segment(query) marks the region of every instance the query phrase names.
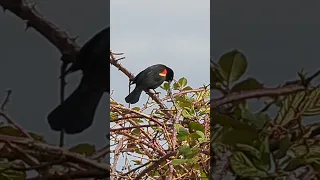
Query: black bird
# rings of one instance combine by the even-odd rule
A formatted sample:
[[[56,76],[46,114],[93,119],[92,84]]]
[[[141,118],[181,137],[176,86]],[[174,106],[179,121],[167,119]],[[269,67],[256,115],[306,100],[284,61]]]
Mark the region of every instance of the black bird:
[[[82,70],[83,74],[80,84],[68,98],[51,112],[49,114],[47,118],[50,126],[52,130],[59,131],[64,130],[65,133],[70,134],[76,134],[81,132],[88,128],[92,125],[93,120],[96,109],[104,92],[110,92],[110,88],[109,84],[110,78],[110,65],[109,61],[110,55],[110,29],[108,26],[94,36],[82,47],[77,55],[76,63],[71,66],[66,72],[74,72],[78,70]]]
[[[125,99],[126,103],[134,104],[138,102],[142,91],[146,91],[150,89],[155,89],[161,85],[164,81],[166,81],[170,83],[173,79],[174,75],[174,73],[172,69],[162,64],[157,64],[149,67],[144,70],[137,75],[131,83],[132,84],[136,84],[135,88]]]

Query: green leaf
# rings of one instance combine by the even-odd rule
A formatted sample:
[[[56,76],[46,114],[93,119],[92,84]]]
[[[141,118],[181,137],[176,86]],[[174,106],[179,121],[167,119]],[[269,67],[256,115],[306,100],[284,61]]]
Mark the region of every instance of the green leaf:
[[[132,133],[136,134],[137,135],[141,134],[140,133],[140,130],[136,128],[135,127],[132,131]]]
[[[248,79],[242,81],[233,86],[231,90],[233,92],[239,92],[243,91],[254,90],[263,88],[263,84],[259,83],[256,79],[252,78],[248,78]]]
[[[0,179],[7,180],[25,180],[26,178],[26,173],[22,171],[16,171],[9,168],[10,167],[10,163],[4,162],[0,162]]]
[[[173,159],[172,162],[173,165],[179,165],[183,164],[187,162],[187,159]]]
[[[202,169],[200,169],[201,179],[202,180],[209,180],[209,179],[206,174]]]
[[[172,162],[173,165],[189,164],[193,164],[197,162],[199,159],[198,157],[193,157],[195,158],[187,159],[173,159]]]
[[[187,86],[183,88],[183,91],[192,90],[194,88],[189,87],[191,86]]]
[[[203,132],[204,134],[205,132],[205,127],[201,124],[197,122],[192,121],[189,123],[189,127],[194,130]]]
[[[110,121],[112,121],[118,118],[118,117],[114,112],[110,112]]]
[[[22,134],[19,130],[14,128],[10,126],[2,126],[4,127],[0,127],[0,134],[12,136],[16,136],[19,137],[26,136]]]
[[[192,105],[192,102],[187,99],[184,97],[176,97],[175,99],[179,107],[183,108],[188,107],[189,109]]]
[[[136,107],[132,108],[132,110],[139,111],[140,111],[140,107]]]
[[[223,70],[220,66],[219,64],[214,64],[214,66],[211,62],[210,73],[210,83],[211,89],[216,89],[220,86],[221,86],[223,82],[227,81],[227,80],[224,74]]]
[[[284,169],[284,171],[292,171],[296,169],[305,165],[305,162],[303,158],[299,157],[295,158],[294,157]]]
[[[269,137],[267,136],[265,136],[264,139],[260,145],[260,153],[261,157],[259,159],[261,160],[256,163],[255,162],[256,167],[258,167],[260,169],[264,170],[265,172],[269,172],[268,171],[270,167],[270,156],[269,141]]]
[[[260,159],[260,154],[259,150],[258,150],[254,147],[250,145],[245,144],[241,144],[237,143],[236,145],[235,143],[235,147],[237,151],[245,152],[245,153],[249,154],[253,157],[257,159]]]
[[[183,77],[184,78],[180,78],[178,81],[178,85],[179,83],[180,88],[184,88],[187,84],[187,79]]]
[[[177,137],[178,141],[183,141],[188,138],[189,134],[189,133],[183,126],[179,124],[176,124],[174,125],[176,130],[177,130]]]
[[[32,137],[36,140],[43,142],[46,142],[44,136],[39,135],[32,132],[28,132],[30,135]]]
[[[300,154],[301,156],[293,158],[287,165],[284,169],[286,171],[292,171],[305,165],[309,164],[314,165],[318,168],[320,167],[319,165],[320,161],[320,152],[319,145],[317,144],[309,147],[310,152],[308,154],[305,148],[303,148],[301,147],[306,145],[302,145],[297,148],[295,148],[295,150],[299,150],[299,153],[296,154],[298,155]]]
[[[89,156],[93,155],[96,151],[95,149],[95,145],[88,144],[86,143],[81,143],[83,144],[79,144],[74,146],[70,148],[69,147],[69,151],[74,152],[81,154],[84,154],[85,156]]]
[[[312,116],[319,115],[320,113],[320,88],[316,88],[311,91],[304,91],[297,93],[292,94],[287,96],[282,102],[282,106],[281,106],[280,110],[275,119],[275,123],[279,125],[283,126],[290,122],[292,119],[296,118],[296,109],[300,114],[302,116]]]
[[[221,56],[218,63],[222,69],[224,73],[225,78],[229,84],[230,83],[231,83],[238,80],[245,72],[247,68],[247,62],[246,58],[242,53],[237,50],[233,50],[229,52],[228,52]]]
[[[224,134],[221,138],[221,142],[225,144],[232,145],[236,144],[236,143],[252,145],[259,140],[259,134],[256,132],[248,131],[246,130],[232,129]]]
[[[186,118],[190,118],[188,119],[195,117],[191,114],[190,114],[188,110],[184,109],[182,112],[182,116]]]
[[[141,165],[143,163],[139,160],[132,160],[133,163],[134,161],[134,165]]]
[[[174,82],[176,83],[173,83],[173,90],[179,90],[180,88],[180,84],[179,86],[178,82]]]
[[[196,134],[197,134],[203,139],[205,139],[205,135],[202,131],[198,131],[197,129]]]
[[[279,149],[280,150],[276,151],[274,156],[276,159],[280,159],[284,157],[286,154],[291,144],[291,140],[290,140],[289,136],[287,136],[285,137],[280,140]]]
[[[199,153],[200,149],[199,151],[199,148],[190,148],[190,147],[186,145],[182,145],[184,146],[179,147],[178,151],[179,153],[180,154],[184,156],[185,159],[186,157],[186,159],[194,157],[195,155]]]
[[[216,123],[222,126],[232,127],[233,128],[239,130],[245,130],[251,132],[256,132],[257,130],[255,128],[236,119],[228,117],[228,116],[215,113],[212,113],[211,116],[212,123]]]
[[[314,162],[320,161],[320,152],[319,152],[320,150],[316,151],[312,151],[305,155],[304,158],[306,163],[309,164],[313,163]]]
[[[241,114],[242,119],[246,121],[250,124],[254,125],[255,127],[259,129],[263,128],[266,123],[270,120],[272,119],[266,114],[264,113],[258,113],[254,114],[248,110],[246,109],[244,109]]]
[[[139,118],[133,118],[132,120],[137,123],[140,123],[145,122]]]
[[[169,90],[170,88],[170,84],[167,82],[165,82],[162,87],[161,85],[161,88],[165,90]]]
[[[237,152],[234,152],[230,160],[232,169],[237,175],[245,177],[260,177],[260,178],[268,176],[267,175],[267,173],[256,168],[252,162],[250,160],[244,153],[236,151]]]
[[[316,172],[320,172],[320,161],[315,161],[317,162],[311,163],[311,164],[315,171]]]

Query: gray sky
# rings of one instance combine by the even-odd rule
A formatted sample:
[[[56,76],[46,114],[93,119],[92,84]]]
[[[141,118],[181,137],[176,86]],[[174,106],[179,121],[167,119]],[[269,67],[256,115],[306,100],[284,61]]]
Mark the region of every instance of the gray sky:
[[[164,64],[172,68],[175,74],[175,79],[186,77],[190,86],[194,88],[199,88],[204,84],[208,85],[209,81],[210,35],[210,13],[209,0],[202,1],[201,3],[195,3],[191,0],[181,0],[171,1],[167,0],[161,1],[155,1],[141,0],[137,1],[127,0],[111,0],[111,49],[115,52],[123,52],[126,59],[121,60],[121,64],[136,75],[147,67],[159,63]],[[113,97],[116,101],[126,104],[124,99],[128,94],[128,78],[121,72],[112,66],[111,69],[111,90],[114,90]],[[147,100],[148,96],[144,93],[141,94],[140,101],[132,106],[142,106]],[[121,170],[121,167],[124,163],[124,158],[120,156],[117,170]],[[165,97],[163,92],[159,97]],[[161,91],[159,87],[156,91]],[[133,91],[134,84],[131,89]]]
[[[111,47],[114,52],[124,52],[126,59],[121,61],[123,65],[136,75],[142,70],[151,65],[161,63],[171,67],[175,73],[175,79],[186,77],[191,86],[196,88],[209,83],[209,74],[210,36],[210,17],[209,0],[202,1],[201,3],[195,3],[191,0],[163,1],[155,1],[141,0],[137,1],[125,0],[111,0]],[[111,89],[114,90],[114,99],[122,103],[125,103],[124,99],[128,93],[128,78],[114,67],[111,67]],[[143,93],[139,102],[135,105],[140,106],[146,102],[148,96]]]
[[[318,18],[320,14],[318,10],[319,2],[311,1],[302,3],[298,1],[282,1],[275,4],[270,2],[251,2],[211,1],[211,54],[217,59],[222,53],[231,48],[238,48],[244,52],[248,58],[249,64],[248,75],[256,77],[267,85],[274,85],[297,77],[295,73],[303,67],[308,71],[312,72],[319,68],[320,27]],[[171,67],[175,72],[175,78],[187,77],[191,86],[196,87],[209,82],[209,0],[199,3],[189,0],[151,2],[146,0],[135,1],[125,0],[112,0],[111,5],[111,48],[116,52],[124,52],[127,59],[120,61],[123,65],[136,74],[148,66],[157,63],[162,63]],[[8,108],[13,119],[26,129],[44,135],[52,144],[57,142],[59,133],[52,132],[47,123],[46,116],[59,102],[59,80],[60,53],[45,39],[32,29],[24,33],[24,23],[9,12],[0,13],[0,50],[1,54],[0,71],[0,97],[4,96],[7,88],[13,88],[13,95]],[[38,7],[45,17],[74,36],[79,36],[78,42],[81,45],[109,23],[107,2],[99,1],[92,3],[72,0],[68,1],[40,1]],[[98,108],[94,124],[91,128],[79,135],[67,137],[67,143],[71,144],[88,141],[100,144],[104,144],[104,135],[109,124],[106,120],[108,113],[108,97],[106,95]],[[116,100],[124,103],[124,97],[128,94],[127,87],[128,79],[121,73],[111,66],[111,88],[115,91],[114,96]],[[68,94],[78,83],[78,75],[73,75],[68,78],[69,85]],[[140,102],[145,102],[147,96],[143,94]]]
[[[59,86],[60,52],[44,38],[38,34],[35,30],[31,29],[26,32],[24,31],[25,25],[22,20],[7,11],[6,13],[0,13],[0,50],[1,54],[0,59],[0,99],[5,96],[5,91],[8,87],[13,89],[12,99],[8,107],[11,117],[24,128],[44,136],[50,143],[57,143],[59,138],[59,133],[50,130],[46,117],[49,112],[59,104]],[[95,34],[101,30],[109,24],[109,8],[108,1],[98,1],[91,3],[84,1],[68,0],[70,1],[49,1],[38,1],[38,10],[49,20],[54,23],[62,29],[68,31],[71,36],[79,36],[78,42],[81,46]],[[86,142],[94,143],[100,146],[105,144],[105,134],[109,126],[108,115],[109,117],[108,96],[105,95],[98,108],[93,126],[79,135],[66,136],[66,145],[71,145]],[[69,83],[67,87],[67,92],[69,95],[78,84],[80,75],[76,74],[66,78]]]
[[[249,64],[247,74],[244,78],[249,76],[254,77],[267,86],[274,87],[281,83],[292,80],[298,79],[297,73],[303,68],[311,74],[315,72],[320,66],[319,54],[320,46],[320,22],[317,17],[319,17],[320,13],[316,7],[319,7],[320,2],[297,3],[285,1],[278,2],[276,4],[269,2],[262,2],[258,3],[253,1],[245,3],[225,1],[215,1],[211,3],[211,54],[216,60],[226,51],[233,48],[241,50],[246,56]],[[255,105],[253,109],[260,109],[260,106]],[[315,122],[318,118],[316,117],[311,119]],[[316,82],[320,82],[318,77]]]
[[[318,69],[320,65],[319,57],[320,39],[320,22],[318,18],[320,14],[319,8],[320,1],[290,1],[211,1],[211,31],[210,42],[211,54],[216,60],[226,51],[230,49],[236,48],[240,50],[247,56],[249,65],[247,75],[255,77],[267,86],[275,86],[290,80],[297,79],[297,72],[304,68],[308,72],[312,73]],[[253,109],[260,109],[259,104],[254,103]],[[310,121],[319,121],[317,117],[313,117]]]
[[[295,1],[282,1],[275,4],[271,2],[256,2],[252,1],[242,2],[235,1],[231,3],[228,1],[213,1],[211,4],[211,53],[216,60],[225,51],[232,48],[237,48],[243,51],[248,58],[249,64],[248,75],[256,76],[263,82],[268,85],[274,85],[282,82],[288,79],[296,77],[296,72],[303,68],[311,72],[315,71],[320,65],[318,52],[320,47],[320,37],[319,33],[320,27],[320,22],[317,17],[319,17],[320,13],[318,9],[320,2],[312,1],[301,3],[295,3]]]
[[[268,2],[261,2],[257,3],[252,1],[245,3],[225,1],[212,1],[211,32],[211,55],[216,59],[226,51],[233,48],[238,48],[247,56],[249,64],[247,75],[256,77],[267,86],[273,86],[288,80],[297,79],[297,73],[302,68],[311,73],[318,69],[320,65],[319,57],[320,39],[319,31],[320,29],[320,22],[317,18],[320,14],[317,8],[320,4],[310,3],[298,3],[283,1],[276,4]]]

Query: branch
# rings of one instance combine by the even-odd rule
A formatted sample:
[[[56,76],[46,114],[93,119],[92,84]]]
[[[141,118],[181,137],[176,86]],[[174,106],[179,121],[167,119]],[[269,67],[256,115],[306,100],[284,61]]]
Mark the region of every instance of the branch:
[[[219,106],[236,101],[248,99],[265,97],[280,96],[291,94],[306,90],[310,85],[311,81],[317,77],[320,73],[320,69],[314,73],[314,74],[307,78],[303,81],[302,80],[298,80],[291,82],[287,83],[283,86],[278,88],[268,88],[253,90],[241,92],[235,92],[219,98],[212,98],[210,101],[210,106],[213,110]],[[211,65],[215,62],[211,61]]]
[[[9,101],[10,97],[12,93],[12,90],[8,90],[7,93],[7,94],[1,106],[0,113],[0,118],[1,116],[10,124],[11,124],[22,133],[22,134],[31,139],[33,139],[33,137],[22,128],[10,118],[8,114],[4,112],[5,107]]]
[[[143,170],[143,171],[138,174],[139,175],[135,177],[134,180],[138,180],[142,179],[143,176],[147,173],[151,171],[156,168],[156,166],[160,165],[163,162],[172,156],[173,156],[178,152],[176,151],[171,151],[169,152],[158,160],[156,161],[151,165],[147,168]]]
[[[43,15],[36,10],[34,6],[30,6],[25,0],[0,0],[0,6],[2,6],[4,10],[8,9],[14,14],[19,17],[26,22],[26,28],[33,27],[37,31],[56,47],[60,51],[62,55],[62,59],[71,62],[69,61],[75,62],[75,56],[79,49],[79,46],[75,42],[75,38],[70,38],[67,32],[62,30],[53,23],[45,19]]]
[[[148,119],[153,122],[157,124],[162,127],[163,127],[165,126],[161,123],[155,118],[154,117],[141,112],[128,108],[125,107],[121,105],[110,104],[110,110],[112,110],[112,108],[115,108],[124,110],[130,113],[133,113],[141,116],[147,119]]]
[[[7,94],[1,106],[1,110],[4,111],[5,109],[5,107],[9,101],[11,96],[12,91],[10,88],[8,91],[7,89]]]
[[[211,109],[215,109],[219,106],[236,101],[238,101],[248,99],[266,97],[278,96],[290,94],[306,90],[306,88],[304,85],[296,84],[294,85],[289,85],[277,88],[268,88],[253,90],[241,92],[235,92],[219,98],[212,98],[210,101],[210,105]]]
[[[110,179],[108,178],[110,173],[105,171],[91,170],[87,170],[85,171],[75,171],[63,174],[52,174],[44,176],[31,178],[27,179],[29,180],[58,180],[56,179],[63,180],[75,179],[84,178],[92,178],[92,177],[100,179],[105,178]]]
[[[31,149],[35,149],[41,152],[45,152],[58,157],[62,157],[69,161],[95,168],[102,171],[108,171],[109,173],[110,168],[109,164],[102,163],[98,163],[79,154],[71,152],[65,149],[51,145],[38,141],[26,138],[11,136],[4,135],[0,134],[0,141],[5,142],[9,142],[13,144],[20,145],[25,146],[23,147],[28,147]]]

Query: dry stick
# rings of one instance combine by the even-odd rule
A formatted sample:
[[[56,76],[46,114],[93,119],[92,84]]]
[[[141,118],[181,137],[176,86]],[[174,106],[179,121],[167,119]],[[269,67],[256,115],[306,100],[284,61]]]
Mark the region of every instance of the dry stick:
[[[266,88],[260,89],[241,92],[235,92],[219,98],[212,98],[210,101],[210,105],[211,109],[214,109],[222,105],[236,101],[255,98],[268,97],[285,95],[294,93],[306,90],[307,89],[310,82],[320,74],[320,70],[318,70],[311,76],[304,81],[306,82],[296,81],[295,82],[295,83],[276,88]],[[302,83],[306,83],[307,84],[302,84]]]
[[[130,130],[136,128],[152,127],[158,126],[155,124],[151,125],[140,125],[127,127],[112,129],[109,130],[112,132],[114,132],[126,130]],[[172,124],[167,124],[167,126],[172,126]]]
[[[11,124],[21,132],[22,134],[31,139],[32,139],[34,138],[21,127],[10,118],[8,114],[3,111],[5,108],[5,107],[9,101],[10,97],[12,93],[12,92],[13,91],[9,90],[8,89],[7,94],[4,101],[1,106],[0,115],[0,116],[4,117],[9,124]]]
[[[62,104],[63,103],[65,98],[64,99],[65,95],[65,87],[66,83],[65,81],[66,69],[68,64],[64,62],[63,61],[61,66],[60,73],[60,104]],[[64,143],[64,131],[63,128],[60,132],[59,146],[62,147],[63,147]]]
[[[185,94],[199,92],[207,90],[204,88],[200,88],[198,89],[186,90],[182,91],[172,94],[172,96],[169,96],[171,95],[164,97],[165,98],[161,99],[161,102],[165,101],[169,99],[173,99],[175,97],[179,97]]]
[[[62,160],[56,160],[49,162],[45,162],[45,163],[34,166],[28,167],[22,167],[17,164],[13,164],[10,166],[10,170],[11,169],[18,171],[24,171],[37,170],[45,168],[52,165],[59,164],[63,162]]]
[[[33,149],[37,149],[41,152],[45,152],[56,156],[64,158],[69,161],[92,167],[98,169],[102,171],[108,171],[109,173],[110,168],[109,164],[101,163],[99,163],[93,160],[87,158],[82,155],[73,152],[69,152],[68,150],[52,145],[47,144],[39,141],[18,137],[13,136],[3,135],[0,134],[0,141],[4,142],[8,142],[32,148]]]
[[[12,89],[8,89],[7,92],[7,94],[1,106],[1,110],[4,111],[5,109],[5,107],[7,104],[9,102],[12,91]]]
[[[134,77],[128,70],[118,63],[118,62],[115,57],[114,58],[112,51],[111,54],[110,63],[116,67],[125,74],[130,78],[128,79],[134,79]],[[167,109],[163,103],[163,101],[162,101],[149,90],[150,91],[146,93],[159,105],[162,110],[170,119],[174,118],[172,113],[169,113],[169,111],[165,111],[165,109]],[[198,91],[202,91],[200,90],[195,90]],[[171,166],[171,170],[173,169]],[[194,92],[196,91],[191,91]],[[166,129],[165,126],[164,128]]]
[[[110,153],[110,145],[108,145],[110,144],[106,145],[102,148],[100,149],[89,158],[93,159],[98,159],[105,156],[105,155]]]
[[[62,60],[66,63],[75,62],[75,57],[77,52],[80,48],[75,42],[75,38],[70,38],[67,32],[63,31],[51,22],[45,19],[43,15],[38,12],[35,8],[35,6],[31,6],[24,0],[0,0],[0,4],[4,10],[8,9],[17,16],[26,21],[26,29],[32,27],[36,30],[55,46],[61,52],[62,56]],[[60,147],[63,143],[63,134],[61,131],[60,138]]]
[[[112,120],[113,123],[123,120],[131,119],[140,118],[144,118],[144,116],[138,115],[134,116],[129,116],[117,118]]]
[[[24,157],[20,159],[22,159],[30,166],[38,166],[39,164],[39,163],[38,159],[35,158],[29,154],[25,152],[26,151],[22,149],[17,145],[9,141],[5,142],[10,146],[10,148],[15,150],[20,157]]]
[[[147,173],[154,169],[155,167],[159,165],[166,160],[172,156],[173,156],[178,152],[176,151],[170,151],[158,160],[156,161],[150,166],[139,173],[134,179],[134,180],[138,180],[142,179],[143,176]]]
[[[143,113],[139,111],[134,110],[123,106],[114,104],[110,104],[110,108],[112,109],[113,108],[121,109],[129,112],[132,113],[136,114],[148,119],[153,122],[162,127],[164,127],[164,125],[155,118],[154,117]]]
[[[144,141],[144,140],[130,134],[129,134],[122,132],[118,132],[119,135],[123,135],[126,136],[131,139],[137,141],[146,146],[152,149],[157,152],[161,155],[165,155],[166,154],[165,151],[163,151],[159,149],[152,144],[146,141]]]
[[[27,23],[27,28],[32,27],[37,31],[55,46],[60,51],[63,56],[68,57],[67,61],[71,61],[74,62],[76,53],[79,49],[79,46],[75,42],[75,38],[70,38],[67,32],[62,30],[53,23],[49,21],[44,18],[45,16],[40,13],[36,10],[34,6],[30,6],[25,0],[0,0],[0,6],[2,6],[4,10],[8,9],[14,14],[19,17]]]
[[[42,35],[56,47],[61,53],[64,61],[69,62],[75,62],[75,56],[77,52],[80,48],[75,42],[75,38],[70,38],[67,32],[62,30],[54,24],[44,18],[45,17],[41,14],[34,8],[36,6],[29,6],[25,0],[0,0],[0,6],[2,6],[4,10],[10,10],[14,14],[22,19],[26,21],[26,29],[32,27]],[[19,126],[15,126],[20,130]]]
[[[37,177],[26,179],[29,180],[57,180],[57,179],[61,180],[80,179],[92,178],[93,177],[96,179],[101,179],[108,180],[109,178],[110,173],[105,171],[91,170],[90,168],[89,170],[83,171],[74,171],[69,173],[63,174],[51,174],[41,177]]]
[[[145,166],[151,163],[153,161],[148,161],[148,162],[137,167],[127,172],[120,176],[124,176],[124,177],[128,175],[133,172],[138,171],[136,170],[140,169]]]
[[[111,169],[113,173],[116,172],[116,168],[120,154],[121,150],[122,150],[124,145],[124,141],[128,138],[125,137],[122,137],[118,143],[114,151],[114,156],[113,167],[112,165]]]
[[[277,88],[266,88],[262,89],[239,92],[231,93],[225,96],[218,98],[212,98],[210,101],[210,109],[214,109],[222,105],[236,101],[248,99],[266,97],[278,96],[290,94],[298,92],[303,91],[306,89],[304,85],[295,84],[297,85],[290,85]]]

